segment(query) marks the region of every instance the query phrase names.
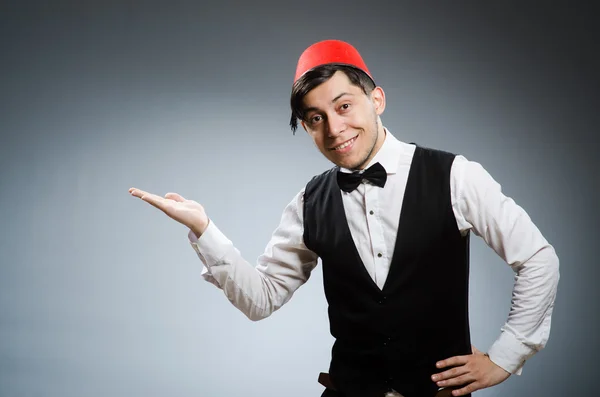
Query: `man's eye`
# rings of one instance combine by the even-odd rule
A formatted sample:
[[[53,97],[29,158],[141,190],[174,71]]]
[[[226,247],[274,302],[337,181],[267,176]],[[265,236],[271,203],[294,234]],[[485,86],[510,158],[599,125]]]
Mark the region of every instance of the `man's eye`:
[[[340,106],[342,107],[339,107],[343,110],[348,110],[350,106],[351,105],[347,103]]]
[[[314,124],[320,121],[323,118],[320,116],[315,116],[311,118],[311,123]]]

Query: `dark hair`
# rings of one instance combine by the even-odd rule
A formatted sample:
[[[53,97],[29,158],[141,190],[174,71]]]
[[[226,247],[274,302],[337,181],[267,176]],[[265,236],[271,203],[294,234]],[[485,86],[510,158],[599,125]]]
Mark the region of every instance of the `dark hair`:
[[[294,134],[298,126],[297,119],[304,120],[305,114],[303,103],[304,97],[313,89],[331,78],[337,71],[341,71],[345,73],[353,85],[360,87],[365,94],[369,95],[375,87],[374,81],[363,71],[353,66],[342,64],[326,64],[310,70],[295,82],[293,86],[290,100],[290,104],[292,113],[290,121],[290,126]]]

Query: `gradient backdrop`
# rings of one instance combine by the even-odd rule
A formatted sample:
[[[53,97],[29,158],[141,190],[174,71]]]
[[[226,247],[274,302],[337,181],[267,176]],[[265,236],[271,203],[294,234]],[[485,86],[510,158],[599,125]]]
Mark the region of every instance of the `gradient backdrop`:
[[[330,166],[301,129],[294,137],[289,129],[289,94],[298,56],[310,43],[331,37],[349,41],[357,47],[388,96],[383,122],[400,139],[463,154],[485,166],[508,194],[524,207],[556,250],[561,260],[561,278],[548,347],[528,362],[522,374],[477,396],[587,396],[596,391],[600,335],[598,277],[598,130],[600,118],[597,14],[590,9],[511,4],[394,2],[280,2],[276,5],[219,3],[62,1],[44,2],[13,1],[0,5],[0,397],[208,396],[320,396],[317,374],[328,369],[331,344],[320,267],[284,308],[262,322],[249,322],[216,288],[200,279],[201,264],[186,239],[187,230],[144,202],[128,196],[131,185],[160,194],[173,190],[204,204],[210,216],[251,262],[262,252],[285,206],[310,177]],[[483,351],[496,339],[510,305],[513,272],[477,237],[472,238],[471,310],[473,341]]]

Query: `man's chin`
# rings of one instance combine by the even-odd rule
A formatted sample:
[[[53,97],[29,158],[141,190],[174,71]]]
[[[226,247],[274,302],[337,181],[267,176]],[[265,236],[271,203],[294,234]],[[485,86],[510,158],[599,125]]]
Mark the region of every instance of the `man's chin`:
[[[345,161],[343,160],[341,161],[337,160],[339,161],[334,161],[334,164],[341,168],[343,168],[351,170],[358,170],[359,168],[362,164],[362,162],[352,161]]]

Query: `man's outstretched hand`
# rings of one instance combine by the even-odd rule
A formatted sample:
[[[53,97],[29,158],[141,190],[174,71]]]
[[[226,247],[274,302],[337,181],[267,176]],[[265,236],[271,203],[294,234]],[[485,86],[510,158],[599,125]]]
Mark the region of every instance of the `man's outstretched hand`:
[[[511,374],[491,361],[489,357],[472,346],[473,354],[469,355],[459,356],[452,357],[441,361],[436,364],[437,368],[441,368],[454,367],[445,371],[433,375],[432,379],[439,387],[460,386],[464,387],[452,391],[452,396],[461,396],[478,390],[496,385],[507,379]]]
[[[187,200],[176,193],[168,193],[163,197],[134,188],[130,188],[129,192],[132,196],[137,197],[159,209],[171,218],[184,225],[194,232],[198,239],[209,224],[209,220],[202,205],[192,200]]]

